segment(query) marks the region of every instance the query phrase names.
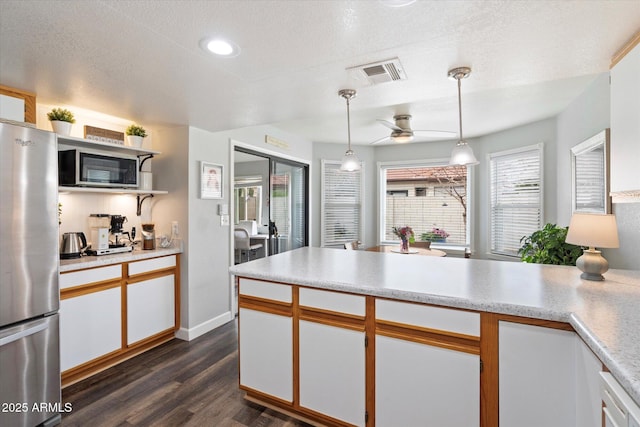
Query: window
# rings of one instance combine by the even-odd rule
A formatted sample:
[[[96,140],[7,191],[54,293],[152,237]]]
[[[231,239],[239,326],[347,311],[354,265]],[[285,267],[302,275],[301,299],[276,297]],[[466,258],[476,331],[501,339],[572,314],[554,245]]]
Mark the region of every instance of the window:
[[[364,240],[363,231],[364,224],[363,213],[363,187],[364,165],[360,171],[350,172],[340,170],[340,161],[322,160],[322,169],[321,234],[321,247],[340,247],[345,243]]]
[[[467,178],[467,166],[448,166],[448,159],[407,164],[389,163],[380,163],[380,192],[382,196],[380,210],[380,242],[389,242],[398,240],[391,230],[395,226],[410,226],[414,231],[416,240],[420,240],[423,234],[432,232],[435,227],[449,235],[443,240],[435,242],[436,245],[469,246],[469,222],[467,216],[469,185]]]
[[[543,190],[542,163],[543,147],[541,143],[536,145],[519,149],[494,153],[490,155],[491,214],[491,252],[495,254],[517,256],[521,238],[541,228],[543,209]]]

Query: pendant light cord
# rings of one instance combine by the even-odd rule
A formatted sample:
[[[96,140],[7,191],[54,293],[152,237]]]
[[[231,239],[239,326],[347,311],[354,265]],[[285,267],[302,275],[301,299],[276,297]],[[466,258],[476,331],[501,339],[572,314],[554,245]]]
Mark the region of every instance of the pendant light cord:
[[[458,94],[459,114],[459,129],[460,141],[463,141],[462,126],[462,117],[461,96],[461,76],[457,75],[459,76],[456,76],[458,87]]]
[[[348,136],[348,151],[351,151],[350,130],[350,101],[349,97],[346,97],[347,114]]]

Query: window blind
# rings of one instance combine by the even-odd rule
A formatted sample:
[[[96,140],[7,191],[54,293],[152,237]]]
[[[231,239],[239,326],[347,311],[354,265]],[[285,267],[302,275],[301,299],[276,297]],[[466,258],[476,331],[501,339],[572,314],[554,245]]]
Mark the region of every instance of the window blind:
[[[541,228],[542,216],[542,144],[517,150],[494,153],[490,155],[491,209],[491,253],[513,256],[517,256],[521,238]]]
[[[345,243],[364,240],[362,230],[364,222],[363,217],[363,179],[364,167],[359,171],[349,172],[340,170],[340,162],[334,161],[322,160],[322,170],[321,237],[321,247],[340,247]]]
[[[575,157],[575,167],[581,171],[575,182],[576,202],[575,209],[582,211],[605,212],[605,203],[606,199],[605,188],[605,184],[603,177],[605,174],[605,162],[604,147],[599,148],[583,153]]]

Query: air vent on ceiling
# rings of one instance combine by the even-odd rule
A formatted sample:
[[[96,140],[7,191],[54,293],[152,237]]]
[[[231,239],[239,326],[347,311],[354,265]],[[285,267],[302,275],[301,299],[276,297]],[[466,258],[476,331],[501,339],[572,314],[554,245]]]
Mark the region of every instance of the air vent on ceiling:
[[[403,80],[407,78],[403,68],[398,58],[394,58],[387,60],[348,68],[347,71],[353,72],[357,78],[364,78],[370,85],[374,85],[387,82]]]

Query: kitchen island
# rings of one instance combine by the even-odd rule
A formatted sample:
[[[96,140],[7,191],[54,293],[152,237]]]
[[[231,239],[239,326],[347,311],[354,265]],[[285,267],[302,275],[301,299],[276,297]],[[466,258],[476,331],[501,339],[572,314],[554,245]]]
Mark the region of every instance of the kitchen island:
[[[471,410],[479,412],[480,426],[508,425],[510,407],[517,408],[517,402],[506,404],[511,395],[526,393],[509,382],[510,376],[521,383],[543,377],[545,372],[535,372],[535,366],[549,354],[558,351],[545,367],[564,366],[558,373],[551,372],[549,381],[554,381],[569,370],[573,372],[562,384],[572,384],[562,391],[582,389],[583,374],[572,367],[578,363],[566,354],[596,354],[596,372],[606,367],[636,403],[640,402],[640,271],[609,270],[603,282],[584,281],[575,267],[553,266],[484,260],[409,256],[315,248],[304,248],[232,267],[230,271],[238,278],[240,289],[240,384],[250,398],[321,423],[346,425],[384,425],[384,403],[393,398],[384,394],[381,384],[391,387],[380,358],[395,359],[385,340],[399,338],[450,350],[450,356],[474,356],[468,360],[459,360],[451,375],[462,372],[475,360],[481,365],[480,379],[468,376],[452,394],[478,387],[479,394],[469,398]],[[343,376],[357,372],[355,382],[363,382],[361,399],[351,406],[364,406],[362,421],[339,408],[325,408],[315,402],[314,390],[307,391],[312,381],[321,382],[335,372]],[[330,345],[345,349],[350,345],[351,331],[362,335],[369,346],[353,359],[364,358],[361,378],[358,364],[344,370],[327,364],[332,354],[322,353]],[[291,369],[291,387],[270,393],[255,387],[268,383],[268,378],[253,379],[256,359],[265,358],[276,370],[282,355],[291,362],[280,367],[284,376]],[[536,407],[536,402],[527,402],[535,414],[548,411],[544,394],[554,403],[566,397],[567,414],[576,408],[575,399],[543,391],[535,396],[543,407]],[[507,371],[528,356],[516,352],[530,343],[532,358],[533,377]],[[288,345],[291,351],[276,352],[271,360],[266,346]],[[326,373],[314,377],[306,371],[326,367]],[[248,328],[256,321],[262,331],[257,336]],[[327,346],[319,347],[309,343],[309,336],[317,343],[325,340]],[[509,359],[509,346],[512,342],[517,357]],[[410,347],[397,347],[400,355],[413,351]],[[575,342],[585,347],[575,351],[572,336],[579,337]],[[339,329],[346,332],[340,337],[328,336]],[[338,357],[346,365],[350,364],[348,355]],[[548,390],[562,389],[555,384],[548,384]],[[417,352],[422,361],[432,356]],[[429,393],[428,388],[410,394]],[[315,326],[321,324],[328,326],[323,331]],[[321,360],[314,359],[314,353],[322,354]],[[282,328],[272,334],[269,327]],[[243,354],[259,350],[261,355]],[[574,414],[572,425],[580,425]],[[432,378],[435,372],[429,372],[424,378]],[[341,384],[334,392],[340,396]],[[600,407],[589,409],[599,414]],[[446,395],[440,388],[435,394]],[[401,413],[412,411],[406,406]],[[398,370],[398,364],[389,369]]]

